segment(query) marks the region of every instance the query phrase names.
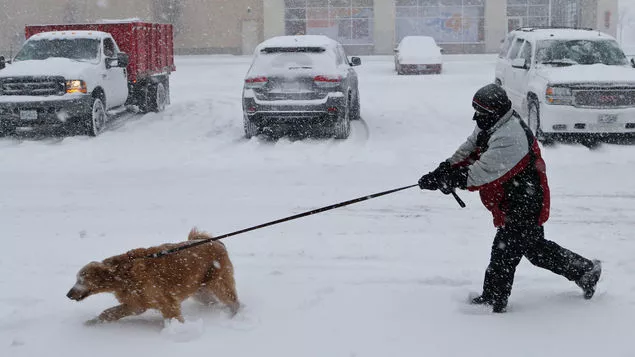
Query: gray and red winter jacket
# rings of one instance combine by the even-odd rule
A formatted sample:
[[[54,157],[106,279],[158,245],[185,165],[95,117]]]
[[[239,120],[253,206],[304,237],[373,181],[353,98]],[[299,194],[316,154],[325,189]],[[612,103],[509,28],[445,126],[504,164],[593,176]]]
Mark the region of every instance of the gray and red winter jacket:
[[[481,199],[486,208],[493,213],[495,227],[501,227],[507,225],[542,225],[548,220],[550,205],[550,196],[546,173],[546,166],[536,139],[527,126],[514,111],[510,110],[489,130],[483,131],[477,127],[467,140],[448,161],[454,167],[467,167],[467,189],[471,191],[479,191]]]

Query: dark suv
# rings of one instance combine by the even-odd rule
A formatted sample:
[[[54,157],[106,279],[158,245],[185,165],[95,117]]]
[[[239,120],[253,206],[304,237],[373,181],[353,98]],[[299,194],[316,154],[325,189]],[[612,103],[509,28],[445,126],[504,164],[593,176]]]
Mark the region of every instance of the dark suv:
[[[257,46],[252,64],[245,79],[243,94],[243,105],[245,134],[247,138],[263,133],[298,132],[305,134],[325,134],[340,139],[348,138],[350,131],[350,121],[359,118],[360,112],[358,81],[357,75],[353,67],[361,64],[360,58],[354,57],[349,61],[341,44],[325,36],[283,36],[271,38]]]

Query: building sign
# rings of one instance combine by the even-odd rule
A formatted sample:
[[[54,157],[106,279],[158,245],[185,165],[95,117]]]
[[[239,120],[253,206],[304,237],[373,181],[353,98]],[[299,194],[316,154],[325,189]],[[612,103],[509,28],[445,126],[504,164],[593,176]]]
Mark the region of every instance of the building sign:
[[[479,26],[478,11],[474,11],[471,17],[468,11],[448,12],[441,12],[439,17],[423,19],[419,25],[419,34],[424,34],[433,37],[437,42],[444,43],[475,43],[479,42]]]
[[[415,1],[401,0],[396,2],[396,18],[395,23],[398,42],[405,36],[419,35],[433,37],[437,43],[475,44],[484,42],[484,2],[479,0],[454,0],[450,2],[441,3],[436,1]],[[446,3],[452,5],[442,5]]]

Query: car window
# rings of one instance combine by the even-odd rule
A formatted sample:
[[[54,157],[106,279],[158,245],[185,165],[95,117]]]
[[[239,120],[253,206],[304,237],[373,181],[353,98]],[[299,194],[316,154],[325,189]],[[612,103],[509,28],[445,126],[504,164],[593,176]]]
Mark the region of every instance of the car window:
[[[593,39],[577,39],[569,40],[565,39],[551,40],[540,41],[537,46],[536,55],[536,62],[556,66],[562,66],[580,64],[587,65],[601,63],[607,65],[628,65],[628,61],[619,45],[615,40]]]
[[[504,40],[500,47],[499,58],[505,58],[507,54],[508,53],[512,43],[512,41],[514,37],[513,35],[508,35]]]
[[[262,49],[255,57],[252,68],[255,72],[262,73],[267,73],[271,72],[307,70],[311,69],[326,70],[335,69],[337,60],[338,50],[332,51],[327,51],[326,49],[318,47],[270,47]]]
[[[38,60],[42,60],[50,58],[67,58],[75,60],[92,60],[98,58],[100,47],[100,41],[96,39],[77,38],[69,39],[45,39],[33,40],[27,41],[14,59],[15,61]]]
[[[531,67],[532,50],[532,46],[530,42],[529,41],[525,41],[525,42],[520,53],[519,58],[520,58],[524,59],[526,64]]]
[[[524,40],[519,38],[514,41],[508,56],[509,59],[513,59],[517,58],[518,55]]]
[[[113,40],[109,38],[105,38],[107,39],[104,39],[104,55],[109,58],[111,58],[115,56],[115,44]]]
[[[340,46],[338,46],[336,52],[336,62],[338,66],[346,63],[346,57],[342,47]]]

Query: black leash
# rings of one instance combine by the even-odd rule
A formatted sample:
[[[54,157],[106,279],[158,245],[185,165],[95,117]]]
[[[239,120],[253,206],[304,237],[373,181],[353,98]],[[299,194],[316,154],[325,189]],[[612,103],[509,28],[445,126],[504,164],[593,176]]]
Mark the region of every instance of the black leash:
[[[281,223],[312,215],[334,209],[361,202],[418,186],[418,184],[415,184],[365,196],[339,203],[313,210],[294,215],[255,226],[219,236],[210,238],[193,241],[191,243],[182,245],[178,247],[152,254],[147,257],[151,258],[156,258],[175,253],[187,249],[214,241],[216,241],[236,235],[248,232],[254,230]],[[465,204],[454,191],[451,192],[461,207],[465,207]]]

